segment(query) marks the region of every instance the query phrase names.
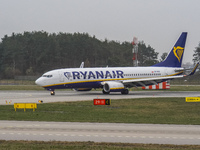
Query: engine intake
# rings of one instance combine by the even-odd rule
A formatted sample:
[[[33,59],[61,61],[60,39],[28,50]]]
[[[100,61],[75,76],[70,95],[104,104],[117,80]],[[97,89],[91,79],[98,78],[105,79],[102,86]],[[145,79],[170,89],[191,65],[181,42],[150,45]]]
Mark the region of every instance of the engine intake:
[[[103,88],[104,92],[108,93],[111,92],[120,92],[124,90],[124,86],[121,82],[113,81],[108,81],[104,83]]]

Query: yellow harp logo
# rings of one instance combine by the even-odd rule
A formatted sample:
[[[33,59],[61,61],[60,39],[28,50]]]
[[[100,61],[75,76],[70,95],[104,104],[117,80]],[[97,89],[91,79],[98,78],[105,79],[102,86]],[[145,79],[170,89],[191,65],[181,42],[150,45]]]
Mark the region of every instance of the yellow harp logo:
[[[175,56],[176,56],[179,61],[180,62],[183,52],[184,48],[183,48],[179,46],[176,47],[175,46],[173,51]]]

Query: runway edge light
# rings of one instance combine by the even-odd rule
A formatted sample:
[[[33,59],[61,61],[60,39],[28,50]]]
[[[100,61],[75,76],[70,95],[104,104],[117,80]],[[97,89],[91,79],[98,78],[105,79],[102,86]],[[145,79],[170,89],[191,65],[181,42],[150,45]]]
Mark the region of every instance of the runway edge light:
[[[93,104],[96,105],[110,105],[111,104],[111,100],[109,99],[93,99]]]
[[[186,102],[200,102],[200,97],[186,97],[185,100],[186,98]]]

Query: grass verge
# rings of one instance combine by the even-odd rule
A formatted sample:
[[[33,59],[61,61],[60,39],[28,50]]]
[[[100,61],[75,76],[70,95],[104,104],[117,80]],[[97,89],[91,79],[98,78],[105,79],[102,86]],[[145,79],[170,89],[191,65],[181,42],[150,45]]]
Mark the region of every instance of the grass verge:
[[[0,85],[0,90],[43,90],[45,89],[41,87],[36,85]]]
[[[92,101],[76,102],[49,103],[43,104],[38,104],[38,107],[36,111],[31,110],[27,110],[25,113],[23,109],[20,109],[15,112],[13,106],[14,105],[0,105],[0,120],[13,120],[36,121],[45,121],[78,122],[96,122],[119,123],[142,123],[165,124],[187,124],[200,125],[200,119],[199,117],[200,113],[200,103],[186,103],[184,98],[142,98],[140,99],[132,99],[112,100],[111,105],[109,106],[94,106]]]
[[[26,149],[32,150],[36,150],[40,149],[45,150],[66,150],[64,149],[77,150],[102,150],[104,149],[109,150],[155,150],[199,150],[200,148],[200,146],[196,145],[167,145],[147,144],[137,144],[117,143],[105,143],[85,142],[58,142],[54,141],[48,142],[26,141],[0,141],[0,149],[3,150],[28,150]]]

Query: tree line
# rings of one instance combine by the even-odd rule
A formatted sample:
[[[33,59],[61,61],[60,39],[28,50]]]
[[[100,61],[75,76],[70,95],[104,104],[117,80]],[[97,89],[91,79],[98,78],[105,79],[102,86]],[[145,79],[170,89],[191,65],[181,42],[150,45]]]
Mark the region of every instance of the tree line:
[[[110,66],[108,67],[127,66],[133,66],[133,62],[132,59],[133,55],[132,50],[132,46],[131,42],[121,42],[105,40],[98,40],[95,36],[91,36],[87,33],[54,33],[48,33],[44,31],[33,31],[35,32],[14,33],[13,32],[11,36],[5,35],[0,43],[0,79],[9,78],[13,78],[16,76],[21,76],[40,75],[47,71],[54,69],[63,68],[72,68],[80,66],[81,62],[85,62],[85,67],[103,67]],[[138,62],[139,66],[150,66],[158,62],[158,53],[150,45],[146,46],[145,42],[139,42],[138,47]]]

